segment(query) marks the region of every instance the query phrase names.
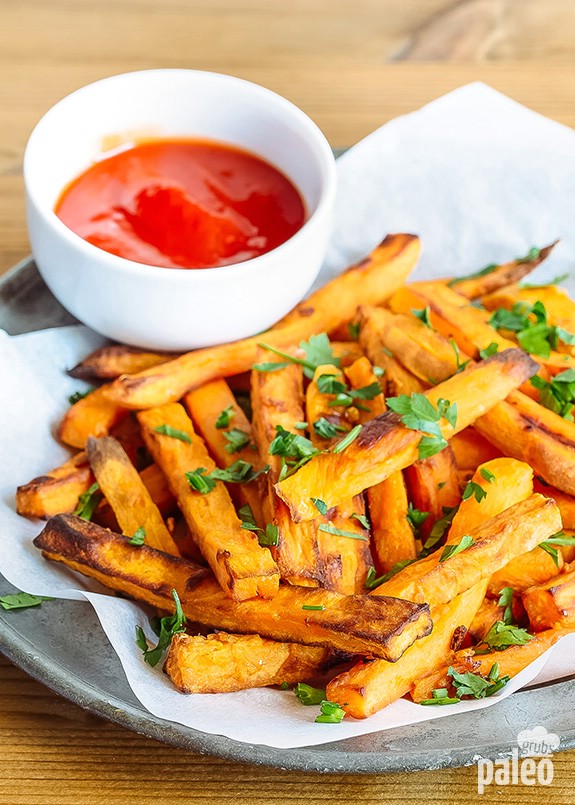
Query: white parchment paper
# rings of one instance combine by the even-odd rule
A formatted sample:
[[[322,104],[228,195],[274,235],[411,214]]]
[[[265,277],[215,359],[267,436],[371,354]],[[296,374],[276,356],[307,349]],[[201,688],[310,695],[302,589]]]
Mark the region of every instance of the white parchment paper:
[[[411,114],[383,126],[338,160],[339,185],[333,236],[321,277],[322,283],[373,248],[387,232],[411,231],[421,236],[426,250],[415,277],[468,273],[489,263],[507,260],[560,237],[562,241],[546,265],[537,271],[537,279],[571,271],[567,286],[574,293],[573,273],[575,266],[575,133],[528,110],[480,83],[459,89]],[[572,674],[575,663],[575,636],[568,636],[516,678],[495,698],[462,703],[452,708],[424,708],[402,699],[366,721],[345,720],[341,725],[314,724],[317,707],[302,707],[291,692],[263,689],[232,694],[183,696],[174,690],[159,669],[147,667],[134,643],[135,624],[143,625],[151,638],[145,610],[137,604],[101,593],[102,587],[42,558],[31,542],[43,525],[19,518],[14,511],[14,488],[62,462],[69,453],[53,439],[53,431],[67,406],[67,396],[82,385],[64,372],[104,341],[86,328],[79,326],[54,329],[11,338],[0,332],[0,419],[2,455],[0,466],[0,572],[16,587],[36,594],[88,600],[95,609],[107,635],[118,654],[135,695],[156,716],[241,741],[283,748],[313,745],[489,706],[523,686]]]

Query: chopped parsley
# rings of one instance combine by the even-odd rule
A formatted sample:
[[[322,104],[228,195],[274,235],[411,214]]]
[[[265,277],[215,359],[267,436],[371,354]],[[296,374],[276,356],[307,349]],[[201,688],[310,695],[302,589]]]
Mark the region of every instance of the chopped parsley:
[[[83,392],[80,391],[76,391],[69,396],[68,399],[70,404],[73,405],[86,397],[92,393],[96,388],[92,387]]]
[[[545,407],[569,421],[573,421],[573,407],[575,404],[575,369],[569,369],[554,376],[549,382],[537,375],[533,376],[530,380],[531,385],[539,390],[539,402]]]
[[[311,611],[321,611],[325,610],[325,606],[323,605],[302,605],[302,610]]]
[[[489,274],[496,270],[499,267],[498,264],[490,264],[476,272],[466,275],[459,277],[453,279],[448,282],[448,286],[452,287],[462,282],[469,280],[480,278]]]
[[[94,513],[103,496],[100,491],[99,484],[96,482],[90,486],[88,490],[79,496],[77,505],[73,513],[75,515],[85,520],[90,521]]]
[[[220,413],[215,423],[216,429],[224,429],[229,427],[231,419],[235,416],[233,405],[230,405],[223,409]]]
[[[315,718],[315,723],[341,723],[345,715],[345,711],[338,704],[325,700],[320,703],[320,714]]]
[[[317,382],[318,391],[323,394],[334,395],[334,399],[328,402],[328,407],[349,407],[353,405],[362,410],[369,411],[369,408],[361,405],[357,400],[372,400],[382,392],[380,384],[375,382],[358,389],[351,389],[339,378],[333,374],[323,374],[318,377]]]
[[[482,360],[486,359],[497,353],[499,349],[499,345],[495,342],[491,342],[485,349],[479,349],[479,355]]]
[[[481,654],[487,653],[492,650],[498,651],[503,650],[513,645],[525,645],[533,639],[533,635],[529,634],[527,630],[511,624],[507,624],[502,621],[497,621],[489,630],[481,642],[481,645],[485,644],[487,648],[476,648],[474,654]]]
[[[492,484],[495,480],[495,475],[485,467],[480,468],[480,474],[488,483]]]
[[[130,544],[136,546],[140,546],[144,544],[146,535],[146,531],[144,527],[140,526],[135,532],[132,537],[128,540]]]
[[[439,562],[443,562],[465,550],[473,545],[474,541],[472,537],[465,534],[457,545],[446,545],[440,557]]]
[[[432,553],[438,544],[442,541],[452,522],[459,507],[443,507],[443,516],[434,523],[428,538],[424,544],[418,558],[424,558]]]
[[[191,487],[202,494],[206,494],[212,491],[215,487],[218,480],[228,483],[248,483],[269,470],[269,464],[261,469],[256,471],[251,463],[238,459],[226,469],[221,469],[217,468],[208,473],[206,468],[201,467],[189,472],[184,473]]]
[[[337,536],[346,537],[352,539],[363,541],[368,541],[367,537],[362,534],[357,533],[340,529],[339,529],[328,523],[323,523],[319,525],[318,530]]]
[[[143,652],[144,660],[153,667],[157,665],[163,654],[168,648],[174,635],[185,631],[186,618],[183,612],[178,594],[175,589],[171,589],[175,605],[175,614],[160,618],[158,643],[155,647],[151,648],[149,646],[143,630],[141,626],[136,626],[136,642],[138,646]]]
[[[18,591],[20,592],[0,596],[0,605],[5,611],[20,609],[24,609],[39,606],[44,601],[54,600],[52,598],[44,596],[39,596],[24,592]]]
[[[162,424],[153,429],[155,432],[169,437],[177,439],[186,443],[191,443],[191,437],[185,432],[176,428],[175,428],[168,424]]]
[[[318,512],[323,515],[327,514],[328,509],[327,504],[322,500],[318,498],[313,498],[312,496],[311,500]]]
[[[510,310],[500,308],[493,312],[488,323],[497,330],[508,330],[515,333],[520,346],[527,352],[541,357],[548,358],[552,350],[556,349],[560,341],[569,345],[575,344],[575,336],[559,326],[553,326],[548,323],[546,309],[542,302],[536,301],[533,305],[523,302],[516,302]]]
[[[325,698],[326,693],[325,689],[315,688],[305,683],[297,683],[294,689],[294,693],[295,695],[303,705],[308,706],[320,704]]]
[[[270,345],[261,342],[259,346],[277,355],[287,361],[282,365],[275,365],[282,369],[290,363],[294,363],[302,366],[304,374],[309,379],[313,378],[315,370],[320,366],[329,364],[338,367],[341,365],[340,359],[335,356],[328,337],[324,332],[310,337],[309,342],[302,341],[299,346],[305,355],[305,359],[298,358],[289,354],[283,352]],[[270,366],[270,364],[257,364],[253,367],[259,371],[272,371],[275,369],[268,369],[262,370],[261,366]]]
[[[388,581],[406,567],[415,561],[414,559],[406,559],[400,561],[395,564],[384,574],[378,577],[374,568],[372,565],[369,569],[364,583],[364,587],[369,590],[375,589],[384,583]]]
[[[436,705],[457,704],[465,697],[479,699],[492,696],[504,687],[510,680],[510,676],[500,677],[499,663],[494,663],[487,678],[475,673],[458,673],[451,665],[448,669],[448,674],[451,678],[451,683],[455,690],[456,696],[450,698],[447,688],[435,689],[432,694],[433,698],[421,701],[420,705]]]
[[[361,431],[363,426],[360,423],[353,428],[332,448],[331,453],[338,454],[344,451],[358,436]]]
[[[470,362],[470,358],[462,362],[460,352],[458,345],[454,339],[450,339],[450,343],[454,351],[456,360],[456,374],[464,370]]]
[[[313,423],[313,428],[316,434],[321,438],[328,439],[332,439],[336,437],[341,433],[346,432],[346,428],[328,421],[326,418],[322,417]]]
[[[457,407],[456,403],[451,404],[448,400],[440,399],[436,409],[423,393],[414,393],[410,395],[400,395],[396,397],[388,398],[387,403],[389,408],[400,415],[404,426],[410,429],[422,431],[426,434],[422,436],[418,445],[418,453],[420,460],[434,455],[442,450],[447,446],[447,442],[443,436],[439,422],[443,417],[454,429],[457,418]]]
[[[463,501],[475,496],[475,500],[479,503],[487,496],[486,490],[480,485],[472,481],[469,481],[466,486],[463,492],[462,497]]]
[[[498,602],[498,606],[504,607],[502,622],[507,625],[513,623],[513,619],[512,608],[514,591],[512,587],[505,587],[500,590]]]
[[[312,443],[311,441],[301,434],[295,434],[288,431],[280,425],[276,425],[276,435],[269,447],[269,453],[272,455],[279,455],[282,459],[282,468],[280,473],[279,480],[282,480],[290,474],[294,472],[320,452]]]
[[[369,530],[370,528],[370,524],[365,514],[353,513],[350,519],[356,519],[361,525],[364,529]]]
[[[416,537],[419,536],[421,526],[425,523],[429,516],[429,512],[422,511],[414,507],[410,501],[408,504],[408,512],[406,517]]]
[[[351,322],[347,324],[348,333],[351,339],[356,340],[358,339],[360,331],[360,324],[357,322]]]
[[[556,285],[564,281],[569,277],[569,273],[564,273],[556,276],[552,279],[546,282],[540,283],[531,283],[523,281],[518,284],[519,289],[538,289]]]
[[[232,428],[229,430],[224,432],[224,436],[228,443],[225,446],[225,451],[231,454],[238,452],[250,444],[251,440],[250,434],[240,429]]]
[[[432,325],[430,321],[430,307],[426,306],[425,308],[421,309],[411,309],[411,311],[415,317],[421,321],[428,328],[432,329]]]
[[[559,556],[557,548],[555,546],[575,546],[575,537],[570,537],[564,534],[564,532],[559,532],[538,545],[551,556],[556,566],[559,567]]]

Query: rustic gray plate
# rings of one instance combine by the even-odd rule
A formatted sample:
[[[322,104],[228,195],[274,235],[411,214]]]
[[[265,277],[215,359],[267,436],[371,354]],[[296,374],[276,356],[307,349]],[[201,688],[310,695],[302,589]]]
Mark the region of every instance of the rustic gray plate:
[[[471,765],[481,757],[494,759],[510,755],[520,730],[540,725],[561,736],[561,749],[575,748],[575,678],[516,693],[495,706],[475,713],[457,714],[420,724],[312,747],[284,750],[237,742],[222,736],[208,734],[157,718],[144,709],[131,691],[119,660],[101,628],[89,603],[55,600],[49,607],[6,612],[0,608],[0,650],[18,666],[61,695],[96,714],[144,735],[180,747],[233,760],[307,771],[338,772],[370,772],[407,771]],[[0,281],[0,328],[15,334],[72,323],[74,319],[60,306],[45,286],[33,261],[22,262]],[[0,595],[14,590],[0,575]]]

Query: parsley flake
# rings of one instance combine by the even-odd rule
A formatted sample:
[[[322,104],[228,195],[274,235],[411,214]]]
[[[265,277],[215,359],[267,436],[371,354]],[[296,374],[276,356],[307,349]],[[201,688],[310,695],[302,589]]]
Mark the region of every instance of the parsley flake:
[[[79,391],[76,391],[69,396],[68,400],[71,405],[73,405],[86,397],[92,393],[96,388],[92,387],[83,392]]]
[[[513,645],[525,645],[533,639],[533,635],[529,634],[527,630],[511,624],[507,624],[502,621],[497,621],[489,630],[481,642],[487,646],[487,648],[476,648],[474,654],[480,654],[487,653],[491,650],[499,651],[507,648]]]
[[[363,426],[360,423],[353,428],[332,448],[331,453],[338,454],[342,452],[353,443],[358,436],[361,431]]]
[[[299,346],[305,355],[305,360],[283,352],[270,345],[261,342],[259,346],[277,355],[287,361],[280,368],[287,366],[291,362],[302,366],[304,374],[307,378],[312,379],[316,369],[320,366],[329,364],[338,367],[341,365],[340,359],[334,355],[328,336],[324,332],[310,337],[309,342],[302,341]],[[270,364],[257,364],[253,367],[260,371],[273,371],[276,369],[268,369],[262,370],[262,366],[270,367]]]
[[[512,607],[514,591],[512,587],[505,587],[500,590],[498,602],[498,606],[504,607],[504,610],[502,618],[505,625],[513,623]]]
[[[225,446],[225,451],[231,454],[238,452],[250,444],[251,439],[250,434],[240,429],[232,428],[223,434],[228,443]]]
[[[191,443],[191,437],[185,432],[169,425],[164,423],[154,428],[154,431],[162,435],[177,439],[186,443]]]
[[[232,418],[235,416],[234,408],[232,404],[223,409],[220,413],[215,423],[216,429],[224,429],[228,427]]]
[[[294,689],[294,693],[295,695],[303,705],[308,706],[320,704],[325,698],[326,693],[325,689],[315,688],[305,683],[297,683]]]
[[[313,498],[312,496],[311,500],[318,512],[323,515],[327,514],[328,509],[327,504],[322,500],[318,498]]]
[[[411,311],[415,317],[421,321],[428,328],[432,329],[432,325],[430,321],[430,307],[426,306],[425,308],[421,309],[411,309]]]
[[[328,421],[326,418],[322,417],[313,423],[313,428],[315,432],[320,438],[329,439],[336,438],[341,433],[346,432],[346,428]]]
[[[39,596],[24,592],[18,591],[20,592],[0,596],[0,605],[5,611],[20,609],[24,609],[39,606],[44,601],[54,600],[52,598],[44,596]]]
[[[408,512],[406,517],[415,535],[419,537],[420,528],[428,518],[430,513],[428,512],[422,511],[414,507],[410,501],[408,504]]]
[[[150,649],[144,633],[142,627],[136,627],[136,642],[138,646],[143,652],[144,660],[153,667],[157,665],[163,654],[168,648],[174,635],[185,631],[186,618],[183,612],[178,594],[175,589],[171,589],[175,605],[175,611],[173,615],[162,617],[160,623],[158,642],[156,646]]]
[[[488,483],[492,484],[495,480],[495,475],[485,467],[481,467],[480,472],[481,475]]]
[[[447,442],[443,436],[439,422],[443,417],[454,429],[457,418],[457,405],[444,399],[438,399],[437,410],[424,394],[414,393],[410,395],[401,395],[387,399],[388,408],[400,415],[402,423],[409,429],[422,431],[426,435],[422,436],[418,445],[418,453],[420,460],[434,455],[442,450],[447,446]]]
[[[539,402],[545,407],[553,411],[563,418],[569,421],[573,421],[573,408],[575,404],[575,369],[569,369],[556,375],[549,381],[544,380],[541,376],[536,375],[530,379],[530,383],[539,390]]]
[[[325,610],[325,606],[323,605],[302,605],[302,610],[311,611],[321,611]]]
[[[99,489],[98,483],[96,482],[90,486],[88,490],[79,496],[77,505],[73,513],[74,515],[86,520],[90,521],[97,507],[103,496]]]
[[[315,723],[341,723],[345,715],[345,711],[338,704],[325,700],[323,700],[320,705],[321,710],[320,714],[315,718]]]
[[[479,349],[479,355],[482,360],[486,359],[497,353],[499,349],[499,345],[495,342],[491,342],[485,349]]]
[[[474,541],[472,537],[465,534],[457,545],[446,545],[438,562],[443,562],[465,550],[473,545]]]
[[[366,536],[353,532],[339,529],[328,523],[323,523],[319,525],[318,530],[334,535],[367,542],[368,540]]]
[[[487,492],[478,484],[472,481],[469,481],[464,490],[462,496],[463,501],[475,496],[475,500],[479,503],[487,496]]]
[[[370,524],[365,514],[353,513],[350,519],[355,519],[361,524],[364,529],[369,530],[370,528]]]
[[[546,551],[552,558],[556,566],[559,567],[559,557],[557,548],[554,546],[575,546],[575,537],[570,537],[564,534],[564,532],[559,532],[538,545],[539,547]]]
[[[136,546],[140,546],[144,544],[146,535],[146,531],[144,527],[140,526],[135,532],[131,538],[129,538],[129,544]]]

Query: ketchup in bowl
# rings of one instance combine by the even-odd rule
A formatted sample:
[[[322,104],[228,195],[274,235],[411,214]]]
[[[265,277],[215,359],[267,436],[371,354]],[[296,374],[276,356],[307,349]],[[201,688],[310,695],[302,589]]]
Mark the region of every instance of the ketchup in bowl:
[[[66,188],[57,203],[55,212],[68,227],[85,240],[110,253],[137,262],[160,267],[193,269],[210,268],[245,261],[270,251],[285,242],[303,226],[306,216],[305,206],[300,193],[287,177],[263,159],[234,146],[204,140],[184,139],[164,139],[133,145],[96,162]]]

